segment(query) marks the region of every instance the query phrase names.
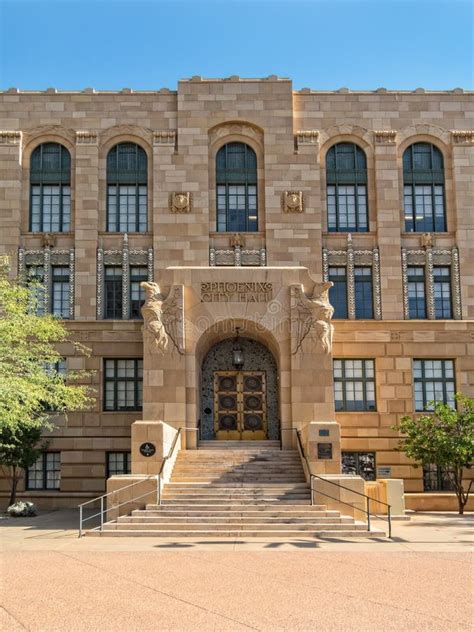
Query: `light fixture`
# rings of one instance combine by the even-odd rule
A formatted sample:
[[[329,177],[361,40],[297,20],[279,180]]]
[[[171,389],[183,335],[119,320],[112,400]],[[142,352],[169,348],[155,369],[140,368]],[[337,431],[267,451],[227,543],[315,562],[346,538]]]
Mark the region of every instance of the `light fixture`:
[[[234,367],[238,370],[242,368],[244,364],[244,355],[243,350],[240,344],[239,331],[240,328],[236,327],[236,337],[234,341],[234,344],[232,352],[232,363]]]

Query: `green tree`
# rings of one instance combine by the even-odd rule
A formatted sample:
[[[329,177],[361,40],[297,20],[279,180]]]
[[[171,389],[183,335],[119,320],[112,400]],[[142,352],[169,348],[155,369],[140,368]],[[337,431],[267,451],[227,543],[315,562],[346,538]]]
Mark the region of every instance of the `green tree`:
[[[434,411],[418,416],[406,416],[402,418],[399,425],[392,428],[404,434],[400,441],[399,449],[416,462],[416,466],[434,464],[440,467],[443,472],[451,482],[457,497],[459,514],[464,514],[464,508],[467,503],[472,484],[472,479],[466,489],[464,480],[465,470],[472,466],[474,454],[474,400],[459,393],[456,395],[457,409],[444,403],[429,402]]]
[[[11,503],[15,502],[17,485],[24,468],[34,463],[39,451],[38,444],[43,433],[53,430],[58,418],[67,418],[67,413],[87,408],[91,402],[88,386],[84,384],[89,374],[83,371],[74,371],[62,376],[55,368],[62,358],[56,347],[61,343],[71,343],[76,354],[88,355],[89,350],[71,340],[64,324],[52,315],[40,315],[37,304],[42,298],[42,287],[33,283],[28,286],[8,277],[8,261],[5,257],[0,260],[0,464],[9,470],[11,485]]]

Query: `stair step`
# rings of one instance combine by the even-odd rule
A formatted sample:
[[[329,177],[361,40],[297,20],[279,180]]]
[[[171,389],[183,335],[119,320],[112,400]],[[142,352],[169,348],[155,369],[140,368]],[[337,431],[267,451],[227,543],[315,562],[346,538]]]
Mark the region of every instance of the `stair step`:
[[[351,529],[337,530],[326,527],[319,530],[312,529],[303,533],[297,530],[289,529],[279,531],[259,530],[254,529],[250,530],[218,531],[210,529],[206,530],[202,529],[189,529],[184,531],[172,530],[134,529],[132,534],[129,529],[105,529],[102,533],[95,531],[87,534],[94,536],[121,537],[142,537],[195,538],[212,537],[222,538],[226,537],[235,538],[299,538],[346,538],[359,537],[374,538],[386,537],[386,532],[374,530],[369,532],[365,529]]]
[[[353,524],[354,520],[347,516],[334,517],[336,516],[289,517],[275,516],[277,517],[258,516],[254,517],[244,516],[215,516],[215,514],[207,517],[199,516],[171,516],[167,514],[160,515],[155,512],[151,515],[139,516],[136,515],[119,517],[118,524],[167,524],[171,523],[184,525],[197,524],[225,525],[229,524],[233,525],[252,524],[279,525],[285,524],[304,525],[336,524]]]

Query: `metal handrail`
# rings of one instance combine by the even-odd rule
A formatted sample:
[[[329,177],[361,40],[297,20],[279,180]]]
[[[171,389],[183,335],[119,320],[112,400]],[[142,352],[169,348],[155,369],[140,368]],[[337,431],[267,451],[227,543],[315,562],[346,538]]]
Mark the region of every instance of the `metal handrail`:
[[[121,492],[132,487],[154,479],[156,480],[157,488],[156,492],[157,496],[157,504],[161,506],[161,478],[166,463],[173,455],[178,439],[181,434],[182,428],[178,428],[174,437],[168,454],[164,457],[158,474],[149,476],[119,489],[107,493],[78,505],[80,514],[79,521],[79,537],[82,537],[83,531],[83,524],[87,521],[100,516],[100,525],[91,531],[98,530],[103,532],[104,516],[107,512],[107,509],[104,510],[104,499],[110,496]],[[93,515],[83,518],[83,506],[100,501],[100,511]],[[127,500],[113,507],[114,511],[125,505],[138,500],[152,493],[149,491],[144,494]]]
[[[312,473],[310,464],[304,450],[301,438],[300,430],[296,430],[298,448],[301,456],[306,463],[310,480],[311,505],[314,505],[313,491],[332,499],[339,503],[347,505],[351,507],[356,511],[361,511],[367,515],[367,531],[370,531],[370,518],[371,516],[388,522],[388,529],[389,533],[388,537],[391,538],[392,531],[391,516],[391,505],[382,501],[371,498],[367,495],[352,489],[346,486],[331,480]],[[366,500],[366,509],[359,508],[352,504],[334,497],[313,487],[313,479],[318,479],[331,484],[365,498]],[[374,513],[370,511],[370,501],[374,501],[387,507],[387,518]]]

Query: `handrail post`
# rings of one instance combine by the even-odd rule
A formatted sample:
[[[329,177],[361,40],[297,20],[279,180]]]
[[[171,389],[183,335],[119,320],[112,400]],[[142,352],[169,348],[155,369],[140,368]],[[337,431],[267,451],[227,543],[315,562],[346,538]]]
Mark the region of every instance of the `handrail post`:
[[[161,474],[158,474],[158,505],[161,506]]]
[[[389,538],[393,537],[392,536],[391,521],[391,507],[392,506],[388,505],[388,520]]]
[[[80,519],[79,534],[79,538],[83,537],[82,536],[82,532],[83,514],[83,509],[82,505],[79,506],[80,512]]]
[[[366,501],[367,507],[367,529],[369,533],[371,528],[370,517],[370,499],[367,495]]]
[[[310,473],[310,483],[311,501],[311,506],[314,506],[314,499],[313,482],[314,478]]]
[[[102,533],[103,529],[103,521],[104,515],[103,517],[104,498],[105,497],[101,496],[101,501],[100,520],[100,530]]]

